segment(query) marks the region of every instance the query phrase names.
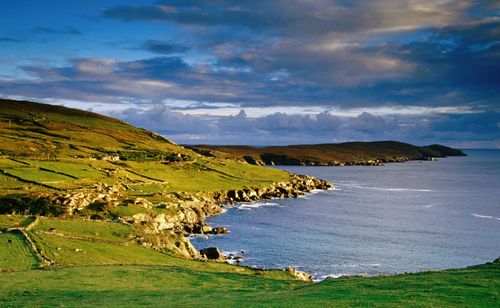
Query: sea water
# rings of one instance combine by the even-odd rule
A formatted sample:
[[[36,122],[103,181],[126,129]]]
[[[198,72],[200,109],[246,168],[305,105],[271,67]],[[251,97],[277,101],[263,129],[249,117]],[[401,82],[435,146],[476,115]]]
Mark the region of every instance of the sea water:
[[[491,261],[500,256],[500,150],[469,150],[466,157],[452,157],[431,161],[387,164],[381,167],[362,166],[342,167],[279,167],[292,172],[310,175],[331,181],[336,188],[326,191],[315,191],[301,198],[291,199],[276,199],[238,205],[229,209],[223,214],[206,220],[213,226],[227,226],[231,232],[225,235],[193,238],[192,242],[198,248],[217,246],[225,252],[244,257],[241,264],[265,268],[281,268],[292,266],[312,274],[317,279],[347,275],[379,275],[463,267]]]

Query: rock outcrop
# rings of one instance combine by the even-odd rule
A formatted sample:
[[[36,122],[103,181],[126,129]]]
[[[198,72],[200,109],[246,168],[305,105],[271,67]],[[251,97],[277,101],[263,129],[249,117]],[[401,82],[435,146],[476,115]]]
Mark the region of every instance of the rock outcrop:
[[[123,203],[123,193],[127,188],[123,185],[109,185],[100,183],[87,188],[69,190],[63,193],[35,193],[19,198],[2,198],[0,201],[0,214],[7,214],[14,213],[28,215],[57,216],[69,217],[87,208],[91,208],[100,211],[104,211]]]
[[[217,247],[208,247],[210,248],[201,249],[200,251],[200,255],[204,258],[208,259],[209,260],[213,260],[221,262],[225,262],[226,260],[226,258],[222,253]]]
[[[300,271],[292,267],[288,267],[284,270],[289,273],[297,279],[300,280],[304,281],[311,282],[313,281],[313,277],[309,274],[305,272]]]
[[[228,228],[223,226],[211,227],[205,223],[206,217],[220,214],[225,206],[242,202],[249,202],[264,199],[298,197],[309,191],[316,189],[327,189],[333,187],[329,182],[304,175],[298,175],[290,174],[290,180],[276,183],[263,187],[248,187],[236,190],[198,193],[174,193],[168,196],[168,201],[159,204],[155,204],[145,198],[126,199],[127,185],[113,185],[99,184],[83,189],[70,190],[63,193],[52,193],[37,194],[17,199],[0,199],[0,212],[48,216],[60,216],[67,217],[79,215],[93,219],[111,219],[134,226],[143,236],[136,238],[137,243],[145,247],[161,251],[169,251],[180,256],[188,258],[201,258],[200,254],[185,237],[190,234],[211,234],[218,235],[228,233]],[[119,205],[128,206],[132,205],[145,210],[129,216],[117,216],[116,207]],[[205,251],[207,259],[211,251]]]
[[[232,204],[242,202],[249,202],[264,199],[297,197],[302,195],[307,192],[317,189],[328,189],[333,187],[333,185],[327,181],[304,175],[291,175],[290,180],[286,182],[281,182],[275,183],[267,187],[253,188],[246,188],[239,190],[230,190],[225,192],[221,192],[214,195],[214,199],[223,204]]]

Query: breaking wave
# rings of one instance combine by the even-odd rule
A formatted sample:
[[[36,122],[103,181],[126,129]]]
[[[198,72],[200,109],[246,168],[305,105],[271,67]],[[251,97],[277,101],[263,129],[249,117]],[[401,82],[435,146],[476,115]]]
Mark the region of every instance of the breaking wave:
[[[278,206],[281,204],[274,202],[257,202],[253,203],[245,203],[241,204],[238,206],[236,207],[240,210],[249,210],[261,207],[270,206]]]
[[[475,217],[480,218],[490,219],[499,220],[500,222],[500,217],[496,217],[487,215],[483,215],[472,213],[471,215]]]

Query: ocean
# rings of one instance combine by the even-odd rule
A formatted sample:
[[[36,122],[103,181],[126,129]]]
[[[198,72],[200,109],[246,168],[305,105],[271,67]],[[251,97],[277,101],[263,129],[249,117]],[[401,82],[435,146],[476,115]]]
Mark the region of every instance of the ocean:
[[[231,232],[225,235],[192,238],[192,243],[199,249],[216,245],[227,254],[232,253],[243,258],[242,265],[266,268],[283,268],[290,266],[309,273],[316,279],[349,275],[376,275],[456,268],[492,261],[500,256],[500,150],[466,150],[468,157],[450,157],[433,161],[386,164],[380,167],[359,166],[341,167],[320,167],[282,166],[278,168],[301,174],[306,174],[331,181],[336,186],[332,190],[309,193],[305,197],[293,199],[277,199],[237,205],[218,216],[206,220],[213,226],[227,226]]]

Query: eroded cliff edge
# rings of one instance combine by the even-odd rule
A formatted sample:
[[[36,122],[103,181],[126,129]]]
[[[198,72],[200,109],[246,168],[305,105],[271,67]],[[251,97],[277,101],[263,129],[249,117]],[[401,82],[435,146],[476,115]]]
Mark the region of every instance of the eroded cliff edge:
[[[304,175],[290,174],[290,180],[274,183],[267,186],[248,187],[240,189],[210,192],[186,193],[174,193],[164,197],[165,201],[156,204],[143,198],[128,199],[126,193],[127,185],[115,185],[97,184],[88,188],[78,189],[57,193],[33,193],[20,198],[0,198],[0,213],[5,214],[42,215],[41,216],[114,221],[130,225],[141,234],[132,240],[145,247],[178,255],[182,257],[198,259],[203,258],[185,237],[191,234],[221,234],[228,231],[225,227],[206,225],[205,218],[220,214],[224,207],[230,206],[236,203],[278,198],[294,198],[316,189],[328,189],[334,186],[327,181]],[[124,214],[123,207],[133,207],[135,212],[128,215]]]

